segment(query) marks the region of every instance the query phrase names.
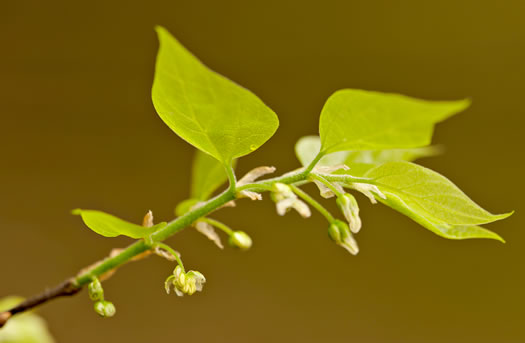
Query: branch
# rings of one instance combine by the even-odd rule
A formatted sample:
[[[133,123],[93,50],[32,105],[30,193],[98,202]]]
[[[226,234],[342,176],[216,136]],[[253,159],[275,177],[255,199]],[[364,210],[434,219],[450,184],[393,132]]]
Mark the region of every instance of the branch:
[[[248,184],[235,188],[230,188],[206,202],[201,206],[175,219],[161,229],[155,232],[147,240],[138,240],[127,248],[120,250],[101,261],[81,270],[78,275],[65,281],[52,289],[46,290],[40,294],[30,298],[8,311],[0,312],[0,328],[4,326],[9,319],[16,314],[26,311],[48,302],[53,299],[64,296],[70,296],[78,293],[81,289],[95,278],[100,277],[101,281],[109,277],[115,269],[128,262],[147,255],[148,251],[154,249],[156,243],[163,241],[189,226],[199,219],[220,208],[230,201],[235,200],[239,191],[244,190],[268,191],[269,187],[275,183],[295,184],[305,182],[313,167],[313,163],[309,168],[299,170],[277,177]]]
[[[72,278],[65,281],[53,288],[45,290],[45,291],[24,301],[10,310],[0,313],[0,328],[4,326],[9,319],[14,315],[31,309],[39,305],[47,302],[56,298],[64,296],[71,296],[79,292],[82,288],[75,285],[74,278]]]

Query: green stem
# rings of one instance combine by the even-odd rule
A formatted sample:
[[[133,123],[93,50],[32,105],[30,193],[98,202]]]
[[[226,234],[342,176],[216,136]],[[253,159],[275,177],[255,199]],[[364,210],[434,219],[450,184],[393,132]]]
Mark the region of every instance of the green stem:
[[[235,199],[235,195],[229,189],[216,197],[206,202],[203,206],[191,211],[169,223],[168,225],[157,231],[150,236],[154,244],[164,240],[190,225],[198,219],[208,214],[228,202]],[[135,256],[145,251],[149,250],[153,247],[142,240],[139,240],[116,255],[106,259],[94,267],[78,275],[74,281],[74,286],[81,287],[90,282],[91,278],[95,276],[99,276],[123,264]]]
[[[178,253],[169,246],[166,244],[159,242],[158,242],[153,246],[158,247],[168,252],[174,257],[178,264],[181,268],[184,273],[185,273],[185,269],[183,263],[178,254]]]
[[[322,183],[327,187],[338,197],[342,197],[343,195],[332,183],[327,180],[322,176],[318,174],[312,173],[311,173],[309,177]]]
[[[232,235],[234,231],[226,225],[225,224],[214,219],[208,218],[202,218],[198,220],[201,221],[202,221],[207,223],[221,230],[227,234],[228,236]]]
[[[324,152],[320,151],[307,167],[306,167],[304,171],[306,175],[310,174],[310,173],[320,160],[325,154]]]
[[[327,209],[325,208],[318,202],[309,195],[296,186],[294,185],[290,185],[291,188],[295,194],[296,194],[306,202],[318,211],[326,218],[329,223],[331,223],[335,221],[335,219]]]
[[[231,161],[229,164],[225,165],[225,167],[229,182],[229,190],[232,192],[234,192],[236,188],[236,178],[233,167]]]

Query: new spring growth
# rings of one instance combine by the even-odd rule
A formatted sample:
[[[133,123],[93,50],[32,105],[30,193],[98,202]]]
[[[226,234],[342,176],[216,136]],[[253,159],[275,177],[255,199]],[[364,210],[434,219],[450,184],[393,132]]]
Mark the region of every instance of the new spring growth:
[[[337,244],[345,249],[352,254],[355,255],[359,252],[359,248],[355,240],[352,235],[348,226],[345,222],[339,220],[335,220],[329,227],[328,232],[329,237]]]
[[[96,313],[103,317],[112,317],[116,314],[116,309],[112,302],[101,300],[101,301],[97,301],[94,305],[94,309]]]
[[[252,245],[252,240],[249,235],[242,231],[233,231],[229,238],[229,244],[242,250],[248,250]]]
[[[300,200],[290,187],[288,185],[281,183],[274,183],[272,192],[271,196],[274,202],[276,202],[276,209],[278,214],[282,216],[292,208],[296,210],[303,218],[307,218],[311,216],[311,212],[307,204]]]
[[[357,233],[361,228],[362,223],[359,214],[359,208],[355,197],[350,194],[346,193],[337,198],[336,202],[340,210],[341,210],[349,224],[349,227],[352,233]]]
[[[88,293],[91,300],[96,301],[103,300],[104,296],[104,292],[100,281],[96,278],[88,285]]]
[[[169,295],[172,285],[175,292],[178,296],[183,296],[184,294],[191,295],[198,291],[202,291],[203,285],[206,281],[205,277],[201,273],[197,271],[193,271],[185,272],[179,264],[174,270],[172,275],[167,278],[165,282],[165,290]]]

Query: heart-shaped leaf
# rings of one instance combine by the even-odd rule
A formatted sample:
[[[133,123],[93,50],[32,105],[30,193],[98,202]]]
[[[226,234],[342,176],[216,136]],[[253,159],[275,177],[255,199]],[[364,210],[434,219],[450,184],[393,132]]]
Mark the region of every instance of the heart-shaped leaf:
[[[320,134],[322,146],[321,150],[323,154],[347,150],[378,150],[394,148],[412,148],[430,145],[434,124],[443,120],[465,109],[469,104],[469,100],[453,101],[426,101],[408,97],[402,95],[350,89],[344,89],[336,92],[328,99],[323,108],[320,118]]]
[[[229,165],[232,159],[251,153],[267,141],[275,132],[279,123],[276,114],[251,92],[206,67],[162,27],[156,27],[160,43],[160,47],[157,58],[152,94],[153,103],[161,119],[179,136],[196,147],[212,156],[224,164]]]
[[[376,198],[380,201],[408,216],[430,230],[444,237],[456,239],[471,238],[486,238],[501,239],[498,235],[477,226],[506,218],[513,213],[495,215],[488,212],[475,203],[471,199],[449,180],[443,176],[431,170],[410,162],[390,162],[382,165],[371,167],[361,175],[368,179],[385,195],[386,199]],[[351,173],[351,171],[337,171],[338,174]]]

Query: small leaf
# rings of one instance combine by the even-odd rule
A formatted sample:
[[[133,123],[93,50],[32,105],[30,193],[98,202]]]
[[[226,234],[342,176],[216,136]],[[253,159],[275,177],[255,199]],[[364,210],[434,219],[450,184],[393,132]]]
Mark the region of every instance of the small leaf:
[[[305,136],[300,138],[297,142],[295,146],[295,152],[298,159],[304,167],[310,164],[318,154],[320,151],[321,146],[321,142],[319,136]],[[329,166],[341,164],[345,162],[348,152],[344,151],[324,155],[317,165],[324,166]]]
[[[344,89],[336,92],[328,99],[323,108],[320,118],[320,134],[323,153],[328,153],[347,150],[377,150],[393,148],[412,148],[428,145],[431,141],[434,124],[443,120],[465,109],[469,104],[469,100],[453,101],[426,101],[408,97],[402,95],[350,89]]]
[[[200,200],[201,201],[207,200],[212,194],[218,188],[226,182],[228,178],[224,166],[214,158],[207,154],[197,150],[193,162],[192,173],[191,194],[191,198]],[[234,168],[236,160],[234,160],[232,164]]]
[[[279,123],[276,114],[251,92],[206,67],[161,26],[156,28],[160,42],[160,47],[156,63],[156,68],[152,94],[153,103],[161,119],[179,136],[196,147],[212,156],[224,164],[229,165],[232,159],[251,153],[267,141],[275,132]]]
[[[355,163],[380,164],[393,161],[413,161],[420,158],[434,156],[440,154],[442,149],[436,146],[430,146],[428,147],[401,149],[369,150],[349,151],[340,151],[323,156],[317,165],[324,166],[331,166],[343,164],[350,166]],[[306,136],[299,139],[295,146],[296,155],[303,166],[307,166],[319,153],[321,146],[321,142],[319,136]]]
[[[475,203],[449,180],[443,176],[431,170],[409,162],[390,162],[385,164],[369,168],[362,176],[369,179],[385,195],[387,199],[376,198],[380,201],[408,216],[428,229],[443,237],[454,239],[477,238],[489,238],[503,240],[498,235],[487,230],[477,226],[506,218],[513,213],[494,215],[488,212]],[[352,171],[344,172],[350,174]]]
[[[167,225],[165,222],[149,227],[145,227],[128,222],[109,214],[99,211],[91,210],[74,209],[72,214],[81,216],[86,226],[95,232],[106,237],[115,237],[121,235],[127,236],[136,239],[143,238],[148,236],[159,229]]]

